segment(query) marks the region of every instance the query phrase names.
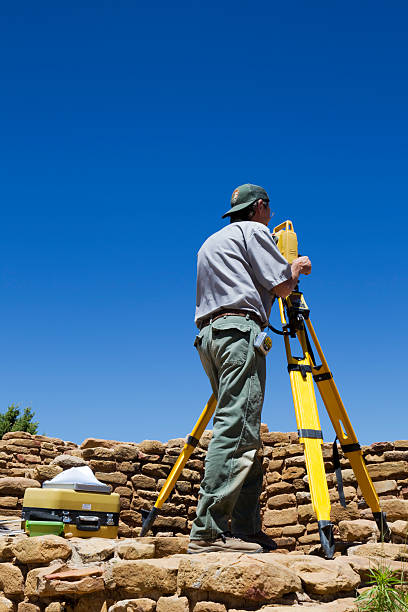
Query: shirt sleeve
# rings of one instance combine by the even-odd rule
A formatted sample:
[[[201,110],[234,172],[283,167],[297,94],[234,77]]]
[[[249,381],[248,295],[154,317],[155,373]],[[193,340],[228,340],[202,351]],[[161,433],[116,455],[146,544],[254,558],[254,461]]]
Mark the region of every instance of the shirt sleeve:
[[[269,229],[265,227],[265,229],[261,228],[256,228],[251,234],[247,241],[247,247],[249,262],[259,283],[269,291],[276,286],[292,277],[291,269],[290,265],[280,252],[274,241]]]

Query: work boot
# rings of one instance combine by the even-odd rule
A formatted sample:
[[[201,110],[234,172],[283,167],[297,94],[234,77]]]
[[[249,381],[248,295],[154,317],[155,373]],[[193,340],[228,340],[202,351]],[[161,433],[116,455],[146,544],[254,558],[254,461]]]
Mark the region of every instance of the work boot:
[[[254,543],[232,536],[230,532],[221,533],[215,540],[190,540],[187,552],[191,554],[214,552],[235,552],[248,554],[257,553],[263,553],[263,548],[258,544]]]
[[[261,546],[264,552],[269,552],[277,549],[277,543],[270,537],[261,530],[256,533],[257,534],[250,535],[238,533],[233,534],[233,538],[234,537],[238,538],[243,541],[249,543],[257,544]]]

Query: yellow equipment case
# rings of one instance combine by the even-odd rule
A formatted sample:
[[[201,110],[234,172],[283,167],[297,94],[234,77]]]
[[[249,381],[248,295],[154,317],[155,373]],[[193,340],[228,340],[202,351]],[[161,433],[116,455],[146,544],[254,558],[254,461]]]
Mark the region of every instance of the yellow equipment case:
[[[24,496],[22,512],[22,528],[27,532],[26,521],[49,521],[64,522],[64,534],[70,534],[77,537],[86,538],[93,537],[116,538],[118,534],[120,499],[119,494],[92,491],[90,486],[83,486],[79,485],[74,488],[27,488]]]

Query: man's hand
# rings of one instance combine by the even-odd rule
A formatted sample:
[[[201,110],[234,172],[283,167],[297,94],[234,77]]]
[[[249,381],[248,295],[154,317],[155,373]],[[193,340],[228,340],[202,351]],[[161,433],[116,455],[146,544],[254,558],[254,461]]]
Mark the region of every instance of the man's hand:
[[[310,259],[306,256],[302,256],[294,260],[291,266],[292,272],[292,277],[297,275],[297,279],[300,274],[308,275],[311,272],[312,266]]]
[[[301,256],[293,261],[291,265],[292,278],[277,285],[273,289],[274,294],[279,297],[284,298],[288,297],[297,285],[300,274],[310,275],[312,267],[310,259],[306,256]]]

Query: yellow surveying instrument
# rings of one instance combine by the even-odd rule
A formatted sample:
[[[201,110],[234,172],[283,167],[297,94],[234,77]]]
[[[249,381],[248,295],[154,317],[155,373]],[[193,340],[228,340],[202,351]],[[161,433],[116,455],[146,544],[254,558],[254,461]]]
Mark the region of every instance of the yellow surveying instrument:
[[[320,425],[314,388],[315,381],[344,454],[349,461],[365,500],[372,511],[383,541],[390,541],[390,531],[386,521],[386,515],[381,510],[378,497],[363,458],[361,448],[345,409],[310,319],[310,311],[298,286],[286,299],[278,298],[279,309],[282,326],[282,332],[268,326],[273,332],[283,335],[298,430],[299,442],[303,444],[312,505],[317,518],[320,540],[323,552],[326,558],[331,559],[335,551],[333,528],[330,518],[330,499],[321,448],[323,437]],[[142,525],[141,536],[145,535],[152,525],[160,509],[169,496],[183,469],[215,411],[217,399],[212,395],[191,433],[187,438],[185,445],[160,492],[152,511],[142,510]],[[282,254],[290,264],[298,257],[298,240],[291,221],[288,220],[274,228],[275,241]],[[340,504],[345,504],[336,440],[333,446],[333,456],[338,484]],[[297,338],[301,348],[301,356],[293,356],[290,342],[290,338]],[[308,331],[321,362],[317,364],[309,337]]]

